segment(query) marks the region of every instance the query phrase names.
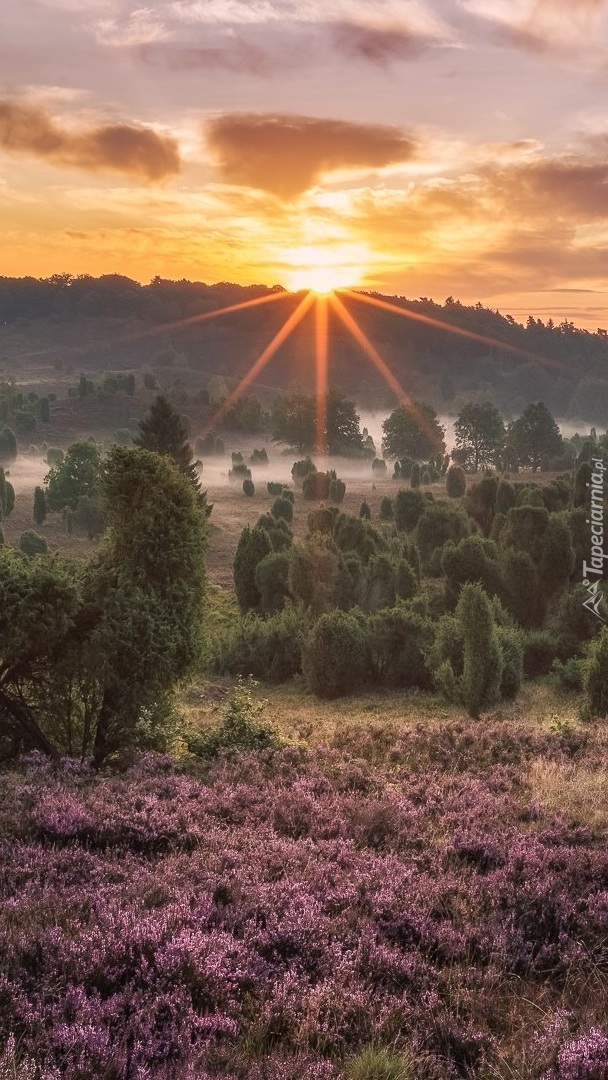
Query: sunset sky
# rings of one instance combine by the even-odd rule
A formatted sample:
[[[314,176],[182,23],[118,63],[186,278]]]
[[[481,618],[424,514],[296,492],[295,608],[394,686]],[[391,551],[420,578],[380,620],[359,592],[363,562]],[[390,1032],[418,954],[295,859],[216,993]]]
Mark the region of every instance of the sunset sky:
[[[146,282],[154,276],[306,287],[320,267],[332,284],[361,286],[392,294],[478,301],[524,320],[529,313],[595,328],[608,325],[608,4],[603,0],[149,0],[144,7],[129,0],[16,0],[0,5],[0,275],[119,272]]]

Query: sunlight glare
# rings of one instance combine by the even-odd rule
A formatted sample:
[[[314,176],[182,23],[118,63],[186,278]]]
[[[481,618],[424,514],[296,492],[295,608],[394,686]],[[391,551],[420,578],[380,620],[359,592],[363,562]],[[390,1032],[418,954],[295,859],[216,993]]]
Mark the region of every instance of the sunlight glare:
[[[362,281],[365,273],[366,253],[359,246],[351,247],[337,246],[327,247],[311,245],[304,245],[290,250],[287,257],[284,275],[287,287],[294,292],[308,290],[318,295],[327,295],[337,289],[357,287],[356,283]]]

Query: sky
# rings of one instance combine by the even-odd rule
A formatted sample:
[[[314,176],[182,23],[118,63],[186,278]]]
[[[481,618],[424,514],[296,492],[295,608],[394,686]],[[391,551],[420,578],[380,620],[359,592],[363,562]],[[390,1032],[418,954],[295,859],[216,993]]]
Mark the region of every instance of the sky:
[[[0,4],[0,275],[123,274],[147,283],[152,277],[307,287],[356,286],[388,294],[485,304],[524,321],[528,314],[589,327],[608,326],[608,0],[151,0],[142,7],[132,0],[17,0]]]

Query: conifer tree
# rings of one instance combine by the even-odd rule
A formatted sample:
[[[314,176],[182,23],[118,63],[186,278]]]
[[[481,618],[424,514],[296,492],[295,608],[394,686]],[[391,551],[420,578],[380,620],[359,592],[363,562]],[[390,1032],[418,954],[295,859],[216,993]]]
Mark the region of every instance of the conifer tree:
[[[191,445],[189,441],[187,428],[180,416],[164,395],[158,395],[152,404],[149,413],[140,423],[140,434],[134,441],[137,447],[171,457],[180,471],[192,484],[206,513],[210,515],[212,506],[207,503],[207,491],[202,491]]]

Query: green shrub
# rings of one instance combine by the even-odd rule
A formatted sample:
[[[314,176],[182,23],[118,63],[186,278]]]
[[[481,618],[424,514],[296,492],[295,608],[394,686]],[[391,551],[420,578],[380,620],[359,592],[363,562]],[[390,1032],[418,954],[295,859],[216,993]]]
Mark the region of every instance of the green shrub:
[[[264,466],[269,464],[267,449],[263,448],[260,450],[254,449],[248,460],[250,465]]]
[[[336,504],[340,504],[343,502],[346,492],[346,484],[340,479],[332,479],[330,483],[329,496],[330,501]]]
[[[251,480],[252,476],[250,468],[242,462],[238,462],[232,465],[234,466],[229,471],[229,478],[230,482],[236,482],[239,480]]]
[[[317,471],[314,463],[308,455],[306,458],[296,461],[292,467],[291,473],[294,483],[302,485],[307,476]]]
[[[246,683],[239,679],[238,685],[232,692],[221,724],[213,730],[191,739],[190,749],[199,756],[205,758],[213,758],[222,751],[230,753],[278,748],[283,745],[283,741],[274,727],[264,720],[265,702],[256,700],[252,692],[256,685],[251,679]]]
[[[280,494],[279,492],[281,498],[289,500],[293,504],[295,505],[295,494],[293,490],[289,488],[282,487]]]
[[[403,558],[398,561],[395,570],[395,593],[397,599],[408,600],[414,596],[418,590],[418,579],[415,570],[407,560]]]
[[[360,687],[365,681],[369,667],[365,632],[360,623],[353,615],[340,611],[332,611],[321,616],[306,638],[303,653],[303,669],[310,689],[320,698],[333,699],[351,693]]]
[[[393,521],[395,516],[394,504],[392,499],[387,496],[382,498],[380,506],[379,517],[381,521]]]
[[[395,521],[397,530],[402,531],[411,532],[416,526],[423,512],[428,504],[421,492],[404,489],[400,489],[395,500]]]
[[[281,497],[276,499],[271,509],[271,515],[276,519],[282,519],[289,523],[293,521],[294,508],[291,500]]]
[[[415,461],[411,466],[410,477],[410,485],[412,489],[416,489],[420,488],[421,482],[421,469],[419,463]]]
[[[259,562],[255,570],[254,581],[260,597],[259,604],[262,614],[274,614],[283,608],[286,599],[290,596],[289,585],[289,573],[290,559],[288,554],[284,551],[273,551]]]
[[[283,492],[283,484],[279,482],[267,482],[267,490],[269,494],[273,497],[280,497]]]
[[[219,634],[212,645],[209,666],[212,672],[223,675],[250,675],[270,683],[281,683],[291,679],[302,671],[302,636],[310,627],[310,619],[306,615],[287,607],[282,613],[265,618],[252,614],[240,618],[237,624]]]
[[[243,490],[244,494],[248,497],[253,497],[255,493],[255,485],[251,479],[245,479],[243,482]]]
[[[584,660],[579,657],[572,657],[563,662],[558,659],[554,660],[550,668],[551,673],[554,677],[559,689],[566,692],[579,691],[583,690],[584,678]]]
[[[494,510],[495,514],[499,514],[506,515],[511,508],[515,506],[516,502],[516,494],[513,485],[507,479],[503,478],[499,482],[497,487],[494,505]]]
[[[463,469],[460,465],[454,464],[448,468],[446,475],[446,489],[447,495],[451,498],[459,498],[465,495],[466,489],[466,477]]]
[[[591,718],[608,716],[608,627],[603,627],[597,638],[590,644],[583,666],[583,688],[585,696],[584,707],[585,714]]]
[[[406,604],[391,608],[385,608],[369,617],[365,624],[372,674],[377,681],[387,685],[428,687],[431,683],[426,661],[434,636],[434,628],[430,619],[409,610]]]
[[[500,699],[511,700],[516,698],[521,688],[523,680],[523,657],[524,647],[522,631],[509,626],[499,626],[495,629],[502,659],[502,673],[499,690]]]
[[[258,609],[260,602],[260,595],[255,582],[255,573],[257,565],[272,551],[272,544],[267,531],[263,528],[247,526],[242,532],[237,547],[234,563],[234,580],[237,599],[242,612]]]
[[[19,542],[19,549],[26,555],[31,556],[42,555],[48,553],[49,549],[48,541],[33,530],[27,530],[21,534]]]
[[[374,458],[372,462],[372,469],[374,473],[381,475],[385,475],[387,471],[387,464],[385,460],[378,458]]]
[[[62,464],[65,458],[65,453],[63,449],[55,447],[50,447],[46,454],[46,462],[51,467]]]
[[[367,521],[371,520],[371,509],[369,505],[365,499],[361,505],[359,511],[359,518]]]

